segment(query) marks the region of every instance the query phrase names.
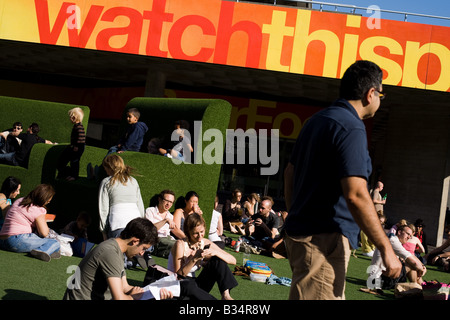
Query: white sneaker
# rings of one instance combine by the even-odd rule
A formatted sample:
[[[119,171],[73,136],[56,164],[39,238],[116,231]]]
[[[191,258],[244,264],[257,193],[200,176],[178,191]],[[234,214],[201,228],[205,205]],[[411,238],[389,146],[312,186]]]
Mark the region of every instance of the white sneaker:
[[[362,255],[370,257],[373,257],[374,251],[370,251],[372,252],[362,253]]]

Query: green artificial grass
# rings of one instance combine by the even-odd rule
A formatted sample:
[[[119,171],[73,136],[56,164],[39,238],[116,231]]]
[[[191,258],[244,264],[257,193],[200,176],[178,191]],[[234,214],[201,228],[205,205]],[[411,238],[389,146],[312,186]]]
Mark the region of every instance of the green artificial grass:
[[[53,260],[48,263],[35,259],[26,254],[14,253],[0,250],[0,300],[61,300],[64,294],[67,281],[80,261],[80,258],[64,256],[57,260]],[[385,290],[383,296],[377,296],[359,291],[359,289],[366,286],[367,268],[370,264],[370,258],[361,255],[358,249],[356,258],[352,256],[349,263],[346,288],[346,300],[395,300],[393,290]],[[264,283],[254,282],[244,276],[236,276],[239,285],[231,291],[232,297],[237,300],[287,300],[290,288],[282,285],[269,285]],[[261,255],[252,255],[251,260],[267,263],[278,277],[284,277],[291,278],[290,266],[287,259],[277,259]],[[450,274],[441,271],[437,268],[428,266],[428,271],[424,278],[426,280],[436,280],[446,283],[450,283]],[[126,270],[129,283],[133,285],[142,285],[146,272],[139,268]],[[225,249],[236,257],[238,265],[242,265],[243,254],[234,252],[230,247]],[[167,267],[167,259],[154,257],[155,261],[162,266]],[[211,292],[216,298],[220,299],[220,293],[216,285]],[[231,235],[236,240],[237,235]],[[231,270],[235,268],[230,265]]]
[[[223,147],[231,113],[231,106],[226,100],[150,98],[134,98],[126,105],[119,132],[124,133],[128,126],[125,120],[125,114],[129,108],[138,108],[141,114],[140,120],[146,123],[149,129],[140,152],[125,152],[120,154],[126,164],[134,168],[145,208],[150,207],[150,201],[163,190],[170,189],[175,192],[177,203],[184,203],[183,195],[192,190],[197,192],[206,223],[209,226],[219,179],[223,150],[217,146]],[[11,126],[14,121],[21,120],[25,126],[33,121],[37,121],[43,129],[41,136],[50,140],[59,142],[59,145],[36,144],[31,151],[28,169],[16,166],[0,165],[0,182],[11,174],[22,181],[21,197],[25,195],[40,183],[48,183],[55,187],[56,193],[48,207],[48,212],[57,215],[52,228],[59,230],[75,219],[81,211],[87,211],[93,220],[88,230],[90,240],[96,242],[101,241],[102,237],[98,229],[98,189],[100,180],[87,180],[88,166],[99,166],[109,150],[87,145],[80,161],[80,179],[70,182],[55,179],[57,173],[56,166],[61,153],[67,145],[72,127],[66,111],[75,106],[42,101],[4,97],[0,97],[0,102],[5,109],[0,120],[0,124],[5,128]],[[175,121],[182,119],[190,122],[192,134],[192,144],[198,161],[194,164],[185,163],[175,164],[170,158],[147,153],[147,144],[150,138],[166,137],[172,133]],[[219,162],[208,163],[202,157],[202,155],[218,155]],[[83,123],[86,129],[89,116],[89,108],[83,107],[85,111]],[[207,132],[218,134],[210,138]],[[196,121],[198,130],[194,130]]]
[[[23,134],[33,122],[37,122],[40,128],[39,136],[47,140],[61,144],[65,144],[70,143],[70,138],[73,125],[70,120],[68,113],[69,110],[76,107],[82,108],[84,112],[83,125],[87,133],[90,113],[89,107],[55,102],[0,96],[1,113],[0,122],[0,130],[11,128],[13,123],[18,121],[22,123],[23,127]],[[26,194],[34,188],[37,184],[41,183],[42,173],[42,169],[45,167],[46,153],[51,147],[50,145],[45,145],[35,151],[33,147],[28,168],[28,169],[15,166],[0,164],[0,181],[11,175],[19,178],[22,182],[22,194]]]

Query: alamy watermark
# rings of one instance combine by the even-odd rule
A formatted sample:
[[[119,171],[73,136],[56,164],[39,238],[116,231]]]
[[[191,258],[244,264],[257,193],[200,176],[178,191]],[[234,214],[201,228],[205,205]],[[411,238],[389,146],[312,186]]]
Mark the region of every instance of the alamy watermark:
[[[372,5],[367,8],[366,12],[372,15],[368,17],[366,24],[367,28],[372,30],[373,29],[381,29],[381,10],[379,6],[375,5]]]
[[[367,288],[372,289],[381,289],[382,287],[382,280],[380,276],[381,276],[382,270],[379,266],[375,265],[370,265],[367,269],[366,271],[369,275],[368,280],[367,278],[366,284]]]
[[[183,139],[187,139],[187,141],[196,141],[196,146],[192,155],[187,143],[180,143],[180,148],[183,148],[184,161],[174,158],[171,160],[176,164],[180,164],[184,162],[196,164],[223,164],[224,160],[226,164],[261,164],[260,175],[273,175],[277,173],[279,169],[279,129],[261,129],[257,131],[254,129],[249,129],[245,131],[242,129],[227,129],[225,140],[222,133],[219,129],[212,128],[202,131],[202,121],[194,121],[194,137],[196,140],[191,139],[189,131],[185,131]],[[175,129],[171,136],[172,141],[177,142],[180,138],[179,132]]]

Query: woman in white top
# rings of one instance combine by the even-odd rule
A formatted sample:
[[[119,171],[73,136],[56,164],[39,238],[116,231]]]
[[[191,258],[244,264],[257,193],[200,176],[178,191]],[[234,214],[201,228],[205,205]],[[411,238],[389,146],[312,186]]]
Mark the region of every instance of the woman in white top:
[[[204,238],[205,232],[205,222],[202,216],[196,213],[192,213],[186,219],[184,223],[184,232],[187,237],[183,240],[178,240],[172,249],[168,259],[168,269],[183,277],[189,277],[194,278],[198,287],[206,292],[210,292],[216,281],[223,300],[232,300],[230,290],[238,285],[238,284],[227,264],[236,264],[236,260],[234,256],[224,251],[211,241]],[[202,268],[200,274],[196,278],[196,271]]]
[[[129,221],[139,217],[144,218],[144,207],[138,182],[135,178],[131,176],[132,168],[126,165],[121,157],[116,154],[111,154],[104,158],[102,165],[109,176],[102,180],[99,190],[99,202],[100,224],[100,230],[103,234],[104,239],[118,237]]]
[[[211,219],[209,232],[208,239],[214,242],[219,245],[222,249],[224,248],[224,244],[221,237],[223,234],[223,223],[222,216],[220,212],[216,210],[218,206],[218,197],[216,194],[215,200],[215,204],[212,215]]]

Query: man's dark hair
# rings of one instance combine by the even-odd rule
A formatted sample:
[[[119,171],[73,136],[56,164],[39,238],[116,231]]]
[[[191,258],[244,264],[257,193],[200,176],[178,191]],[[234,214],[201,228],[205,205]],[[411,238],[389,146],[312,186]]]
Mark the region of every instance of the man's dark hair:
[[[40,128],[38,124],[37,123],[33,123],[28,127],[31,128],[32,133],[34,134],[38,134],[40,130]]]
[[[135,218],[128,223],[123,231],[121,232],[120,237],[122,239],[129,239],[135,237],[139,239],[141,244],[146,244],[155,245],[158,241],[158,236],[157,229],[149,219],[143,218]]]
[[[166,190],[161,191],[159,195],[158,196],[159,198],[163,200],[164,199],[164,195],[166,194],[170,194],[174,196],[175,198],[175,194],[174,191],[173,191],[169,189],[164,189]]]
[[[138,109],[136,108],[130,108],[129,110],[128,108],[128,113],[131,113],[133,115],[139,120],[140,116],[140,113]]]
[[[379,90],[382,83],[383,73],[380,67],[371,61],[363,60],[359,60],[350,66],[345,72],[341,80],[340,89],[340,98],[348,100],[363,100],[366,93],[372,88]]]
[[[21,122],[14,122],[13,124],[13,128],[17,127],[21,127],[22,128],[23,127]]]

